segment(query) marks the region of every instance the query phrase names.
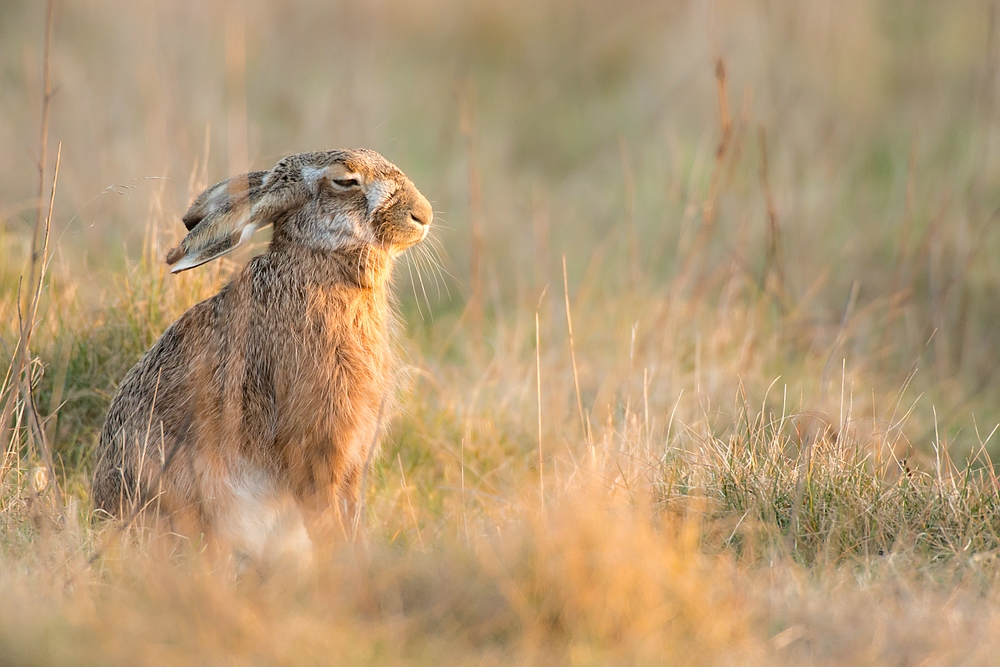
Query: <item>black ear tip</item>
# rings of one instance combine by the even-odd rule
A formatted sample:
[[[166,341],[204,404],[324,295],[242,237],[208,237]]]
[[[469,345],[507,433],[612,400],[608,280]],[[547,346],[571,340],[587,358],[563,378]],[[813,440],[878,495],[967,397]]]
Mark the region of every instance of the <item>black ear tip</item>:
[[[203,216],[193,214],[189,212],[189,213],[182,217],[182,221],[188,231],[191,231],[203,218]]]

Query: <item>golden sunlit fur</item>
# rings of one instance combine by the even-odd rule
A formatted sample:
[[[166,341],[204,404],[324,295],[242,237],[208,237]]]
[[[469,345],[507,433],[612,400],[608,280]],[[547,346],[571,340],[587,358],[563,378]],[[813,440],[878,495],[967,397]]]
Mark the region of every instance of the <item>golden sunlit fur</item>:
[[[370,150],[307,153],[284,159],[271,172],[257,172],[215,185],[197,199],[184,219],[190,233],[167,258],[175,267],[190,268],[227,252],[250,236],[245,232],[273,222],[274,233],[268,252],[251,260],[237,278],[213,297],[193,307],[168,328],[123,380],[109,409],[100,440],[93,490],[96,508],[119,518],[153,506],[183,534],[204,532],[241,555],[262,559],[284,552],[310,552],[309,534],[353,517],[364,465],[376,440],[380,416],[391,382],[389,278],[395,254],[424,238],[433,215],[429,203],[396,167]]]

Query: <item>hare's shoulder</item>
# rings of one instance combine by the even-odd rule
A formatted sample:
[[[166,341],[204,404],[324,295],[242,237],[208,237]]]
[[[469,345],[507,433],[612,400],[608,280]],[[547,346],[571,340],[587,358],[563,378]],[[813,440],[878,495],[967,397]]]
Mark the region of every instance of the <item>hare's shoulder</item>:
[[[224,315],[226,296],[229,290],[229,285],[217,294],[193,306],[167,328],[124,377],[118,388],[109,413],[109,421],[116,412],[123,409],[127,412],[132,405],[149,401],[151,397],[177,387],[189,376],[191,362],[197,358],[209,353],[212,343],[213,334]]]

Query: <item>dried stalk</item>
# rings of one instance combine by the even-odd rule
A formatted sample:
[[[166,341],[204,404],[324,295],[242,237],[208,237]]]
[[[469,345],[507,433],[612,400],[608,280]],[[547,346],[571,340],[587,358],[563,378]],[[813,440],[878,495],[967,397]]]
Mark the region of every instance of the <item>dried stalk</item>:
[[[472,293],[467,309],[473,330],[472,339],[478,344],[482,330],[483,308],[482,266],[483,246],[481,186],[481,177],[477,158],[475,104],[475,88],[470,80],[465,89],[460,92],[460,131],[466,141],[469,209],[471,237],[470,258],[470,273]]]
[[[575,350],[575,344],[573,332],[570,303],[568,292],[568,283],[565,253],[562,260],[565,306],[570,349],[575,391],[577,405],[582,435],[587,439],[588,443],[592,443],[591,439],[584,415],[582,403]]]
[[[759,176],[765,201],[768,220],[767,248],[762,282],[765,290],[769,290],[775,292],[783,308],[786,300],[784,262],[779,221],[775,204],[769,181],[767,146],[765,127],[759,126],[758,131],[760,154]]]
[[[46,216],[44,202],[45,173],[47,166],[47,145],[52,94],[50,70],[51,37],[54,18],[54,0],[48,0],[43,52],[43,94],[40,132],[39,179],[36,220],[33,228],[28,279],[27,301],[22,312],[20,287],[23,283],[19,283],[18,305],[19,313],[26,313],[19,326],[19,338],[8,375],[9,384],[5,386],[7,396],[0,417],[0,440],[5,446],[5,463],[16,442],[16,430],[12,430],[10,422],[17,407],[19,394],[25,394],[30,400],[30,373],[25,374],[29,357],[29,347],[46,267],[53,206],[61,152],[61,143],[58,151],[49,206]],[[0,484],[10,468],[0,468]],[[25,407],[33,412],[33,401],[25,399]],[[43,246],[40,257],[38,246],[41,235]],[[41,447],[47,453],[43,432]],[[22,389],[22,381],[28,385],[27,394]],[[50,466],[50,477],[55,481],[54,472]]]
[[[39,174],[38,187],[36,221],[33,229],[30,270],[27,285],[33,285],[35,281],[35,273],[38,262],[38,245],[39,231],[43,225],[44,207],[43,200],[44,196],[45,176],[47,165],[47,146],[51,100],[52,96],[50,70],[50,51],[53,20],[53,0],[48,0],[46,14],[46,26],[44,38],[43,65],[43,86],[42,117],[40,131],[40,146],[38,170]]]

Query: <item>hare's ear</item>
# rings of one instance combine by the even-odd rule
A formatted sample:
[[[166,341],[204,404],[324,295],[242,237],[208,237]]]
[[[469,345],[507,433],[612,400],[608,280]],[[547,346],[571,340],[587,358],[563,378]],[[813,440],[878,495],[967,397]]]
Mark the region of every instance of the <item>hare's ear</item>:
[[[271,207],[259,205],[264,195],[266,177],[271,172],[259,171],[241,175],[213,185],[196,198],[183,218],[184,223],[189,232],[179,245],[168,253],[166,258],[167,264],[172,266],[171,272],[175,273],[196,267],[231,251],[238,246],[248,242],[254,231],[273,221]]]

